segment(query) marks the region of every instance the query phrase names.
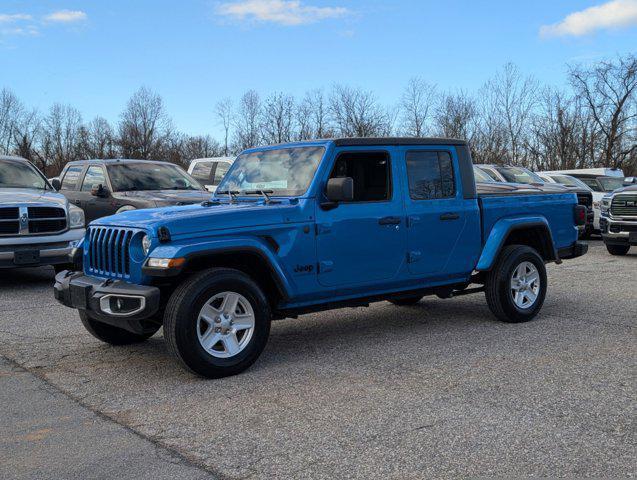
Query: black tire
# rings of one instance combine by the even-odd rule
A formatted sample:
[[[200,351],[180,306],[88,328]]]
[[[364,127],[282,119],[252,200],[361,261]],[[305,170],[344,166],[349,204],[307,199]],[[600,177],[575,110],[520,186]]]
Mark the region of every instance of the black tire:
[[[206,378],[219,378],[239,374],[251,366],[261,354],[268,340],[271,321],[271,310],[266,297],[260,287],[246,274],[238,270],[223,268],[213,268],[195,274],[184,281],[170,297],[164,316],[164,334],[170,351],[186,369]],[[233,356],[225,358],[216,357],[206,351],[202,346],[198,338],[197,325],[199,313],[206,302],[221,292],[234,292],[243,296],[250,304],[254,313],[254,330],[249,341],[241,351]]]
[[[510,323],[518,323],[530,321],[538,314],[544,301],[547,289],[547,279],[545,266],[543,260],[536,250],[530,247],[521,245],[509,245],[502,250],[495,264],[486,276],[485,290],[486,300],[491,311],[499,320]],[[532,263],[538,271],[540,282],[540,287],[535,301],[530,307],[520,308],[515,304],[511,290],[511,279],[515,270],[521,263],[527,261]]]
[[[630,245],[620,245],[606,244],[607,251],[612,255],[617,256],[623,256],[627,254],[628,253],[630,249]]]
[[[92,319],[86,311],[79,310],[79,312],[82,323],[88,332],[100,341],[117,346],[134,344],[143,342],[154,335],[162,325],[157,325],[153,332],[152,329],[143,335],[133,333],[126,330],[103,323]]]
[[[583,240],[587,240],[591,238],[591,235],[592,233],[590,229],[586,228],[587,229],[581,230],[578,234],[578,239]]]
[[[404,297],[402,298],[390,299],[389,302],[397,306],[411,306],[415,305],[421,301],[423,297],[422,295],[415,295],[417,296]]]

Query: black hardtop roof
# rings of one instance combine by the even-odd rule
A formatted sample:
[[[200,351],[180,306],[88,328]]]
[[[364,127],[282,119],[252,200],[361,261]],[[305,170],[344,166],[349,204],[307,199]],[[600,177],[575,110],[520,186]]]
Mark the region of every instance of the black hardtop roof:
[[[428,137],[424,138],[408,137],[375,137],[367,138],[357,137],[355,138],[339,138],[329,139],[337,146],[374,146],[393,145],[397,146],[402,145],[443,145],[464,146],[468,144],[465,140],[450,138],[442,138]]]

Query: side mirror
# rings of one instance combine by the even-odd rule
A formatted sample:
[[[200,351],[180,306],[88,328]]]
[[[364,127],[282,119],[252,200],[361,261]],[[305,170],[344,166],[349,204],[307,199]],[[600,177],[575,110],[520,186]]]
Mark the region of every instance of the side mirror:
[[[59,191],[61,188],[61,183],[59,179],[57,178],[55,178],[51,180],[51,184],[53,188],[57,191]]]
[[[322,204],[322,208],[334,208],[341,202],[353,201],[354,197],[354,185],[352,177],[342,177],[340,178],[330,178],[327,183],[326,190],[327,203]]]
[[[101,184],[97,185],[93,185],[91,189],[91,195],[96,197],[100,197],[103,198],[108,197],[108,189],[106,188]]]

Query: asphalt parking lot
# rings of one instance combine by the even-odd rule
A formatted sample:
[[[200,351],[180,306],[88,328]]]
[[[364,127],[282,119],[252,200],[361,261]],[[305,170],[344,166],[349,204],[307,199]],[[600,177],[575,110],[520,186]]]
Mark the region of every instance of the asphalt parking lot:
[[[593,240],[588,256],[549,267],[549,292],[541,315],[531,323],[514,326],[493,320],[482,294],[447,300],[428,298],[415,307],[396,307],[384,302],[365,308],[337,310],[274,323],[268,346],[258,362],[243,375],[220,380],[201,380],[181,370],[168,354],[160,333],[141,346],[118,348],[103,345],[85,332],[74,311],[56,304],[51,291],[52,269],[0,272],[0,398],[4,415],[0,423],[0,478],[113,478],[199,478],[404,478],[506,476],[624,477],[637,475],[635,443],[635,374],[637,290],[637,248],[625,257],[610,257],[601,242]]]

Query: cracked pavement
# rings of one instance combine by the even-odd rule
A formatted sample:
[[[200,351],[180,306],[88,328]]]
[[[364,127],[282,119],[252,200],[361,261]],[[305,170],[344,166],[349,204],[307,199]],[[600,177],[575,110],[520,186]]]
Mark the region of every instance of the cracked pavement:
[[[542,314],[533,322],[517,325],[499,323],[491,316],[482,293],[448,300],[427,297],[416,307],[397,307],[385,302],[362,308],[336,310],[273,323],[270,341],[259,361],[243,375],[219,380],[202,380],[180,369],[168,353],[160,332],[142,346],[112,347],[100,343],[83,330],[75,311],[56,304],[51,291],[52,269],[0,272],[0,355],[6,359],[0,371],[3,390],[17,376],[38,384],[69,404],[67,414],[78,424],[88,415],[143,447],[137,458],[142,465],[171,458],[185,477],[254,478],[410,478],[500,476],[623,477],[635,475],[635,323],[637,307],[637,248],[625,257],[610,257],[601,242],[592,240],[589,255],[549,267],[549,290]],[[40,409],[22,412],[25,417],[34,416],[33,431],[20,431],[10,418],[3,419],[8,436],[31,435],[32,447],[19,449],[6,438],[0,445],[0,476],[7,478],[58,478],[65,473],[62,464],[48,472],[38,469],[52,447],[37,432],[48,415]],[[128,447],[121,449],[105,435],[75,427],[78,435],[86,434],[106,458],[130,455]],[[119,472],[136,472],[135,478],[158,478],[157,472],[169,473],[167,469],[142,471],[123,458]],[[113,469],[92,459],[94,478],[108,478]],[[20,388],[14,393],[0,394],[5,406],[20,400]],[[78,472],[79,453],[67,460],[68,473]],[[39,456],[26,455],[38,445]],[[61,435],[62,446],[72,438]]]

